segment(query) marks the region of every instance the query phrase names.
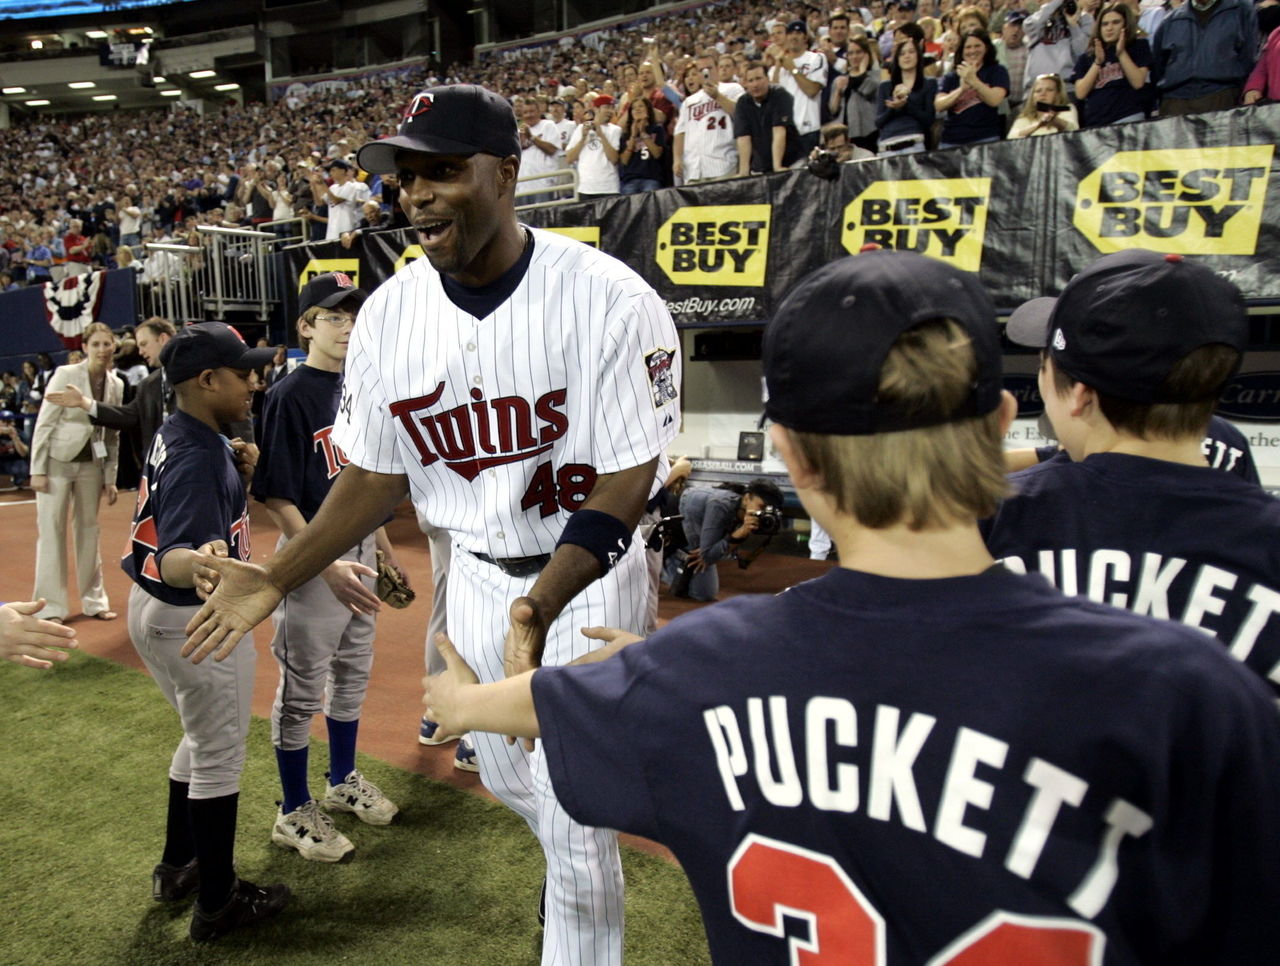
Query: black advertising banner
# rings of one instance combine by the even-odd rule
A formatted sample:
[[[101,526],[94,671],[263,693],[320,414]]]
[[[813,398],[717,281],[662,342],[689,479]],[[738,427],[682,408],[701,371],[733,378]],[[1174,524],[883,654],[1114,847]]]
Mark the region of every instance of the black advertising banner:
[[[662,295],[678,324],[697,326],[765,321],[796,281],[819,266],[869,245],[919,252],[979,274],[999,308],[1008,311],[1030,298],[1059,292],[1071,275],[1103,254],[1135,246],[1196,256],[1234,281],[1251,301],[1280,301],[1280,165],[1275,146],[1280,139],[1279,104],[841,165],[838,180],[827,181],[802,170],[520,212],[522,220],[601,248],[632,266]],[[335,242],[301,246],[286,253],[293,290],[319,271],[346,271],[369,291],[421,253],[411,231],[364,234],[359,249],[345,250]]]
[[[1189,117],[1110,127],[1086,134],[1054,137],[1060,144],[1059,156],[1048,173],[1053,203],[1053,253],[1042,282],[1050,295],[1060,290],[1075,271],[1102,254],[1135,247],[1194,256],[1233,281],[1251,299],[1280,300],[1280,171],[1274,149],[1280,137],[1280,105],[1273,104]]]

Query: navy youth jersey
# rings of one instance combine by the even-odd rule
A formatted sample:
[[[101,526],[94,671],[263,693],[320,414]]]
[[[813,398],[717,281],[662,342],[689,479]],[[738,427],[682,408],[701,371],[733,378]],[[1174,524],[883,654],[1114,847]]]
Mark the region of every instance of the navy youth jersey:
[[[1232,473],[1254,484],[1261,484],[1249,443],[1243,433],[1227,420],[1213,415],[1201,444],[1201,450],[1209,467]],[[1036,447],[1037,457],[1042,463],[1064,452],[1056,445]]]
[[[338,474],[349,461],[331,437],[340,399],[343,379],[339,372],[327,372],[304,364],[297,367],[267,391],[262,414],[260,453],[251,488],[254,497],[263,503],[270,498],[287,500],[296,506],[308,523],[314,517]]]
[[[1067,595],[1081,595],[1138,613],[1182,622],[1220,640],[1234,656],[1277,686],[1280,679],[1280,503],[1259,487],[1226,473],[1131,455],[1102,453],[1078,462],[1057,458],[1010,476],[1015,492],[980,528],[992,554],[1017,572],[1040,572]]]
[[[1042,582],[994,568],[980,575],[942,580],[896,580],[837,568],[776,597],[742,597],[691,613],[606,662],[536,671],[532,688],[555,793],[575,820],[644,835],[669,846],[692,881],[716,964],[1002,964],[1271,963],[1280,944],[1279,829],[1273,819],[1280,792],[1280,719],[1263,684],[1192,631],[1060,595]]]
[[[227,542],[229,556],[248,561],[251,552],[247,500],[228,440],[185,412],[177,411],[164,422],[153,439],[140,482],[132,528],[121,566],[131,579],[155,598],[180,607],[202,604],[194,589],[170,587],[161,580],[160,563],[165,553],[176,548],[196,549],[218,538]]]

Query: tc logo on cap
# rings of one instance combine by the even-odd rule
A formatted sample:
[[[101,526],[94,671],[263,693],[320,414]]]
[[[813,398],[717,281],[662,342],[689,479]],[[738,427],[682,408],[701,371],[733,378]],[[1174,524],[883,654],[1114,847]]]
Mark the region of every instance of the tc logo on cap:
[[[1057,328],[1054,333],[1053,340],[1053,346],[1056,350],[1061,351],[1065,350],[1066,346],[1066,340],[1063,332],[1061,328]]]
[[[351,279],[347,274],[340,272],[334,272],[333,277],[335,284],[342,288],[348,288],[355,287]]]
[[[433,105],[434,95],[427,92],[422,92],[415,95],[413,100],[404,113],[404,119],[407,120],[430,111]]]

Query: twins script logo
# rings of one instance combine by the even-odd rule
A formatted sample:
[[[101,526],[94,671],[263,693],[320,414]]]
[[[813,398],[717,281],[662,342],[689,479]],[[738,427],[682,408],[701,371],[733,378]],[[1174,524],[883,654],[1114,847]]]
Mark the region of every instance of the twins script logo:
[[[332,479],[350,462],[347,456],[332,440],[333,426],[329,426],[314,432],[313,437],[313,449],[318,449],[323,453],[326,463],[327,479]]]
[[[486,400],[481,390],[473,388],[470,392],[472,402],[438,413],[426,412],[443,397],[446,384],[442,381],[430,394],[392,403],[389,411],[401,422],[419,454],[422,466],[427,467],[442,459],[448,468],[470,482],[485,469],[518,462],[547,453],[567,431],[570,422],[563,411],[568,389],[557,389],[544,394],[532,403],[522,397],[512,395]]]

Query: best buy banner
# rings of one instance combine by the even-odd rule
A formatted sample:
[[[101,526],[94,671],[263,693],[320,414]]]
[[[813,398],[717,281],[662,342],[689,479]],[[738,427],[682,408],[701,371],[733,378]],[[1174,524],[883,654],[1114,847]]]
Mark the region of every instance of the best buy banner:
[[[999,308],[1008,311],[1032,297],[1057,294],[1073,274],[1103,254],[1134,247],[1193,256],[1234,281],[1250,300],[1280,300],[1280,169],[1275,144],[1280,138],[1280,105],[1273,104],[1187,118],[1172,118],[1038,138],[841,165],[837,181],[822,180],[802,170],[522,212],[521,221],[565,234],[624,260],[661,294],[677,323],[690,325],[766,321],[796,281],[819,266],[871,246],[922,253],[979,275]],[[303,246],[288,253],[294,292],[312,272],[340,264],[369,290],[422,254],[410,232],[365,234],[361,249],[343,250],[337,244]]]

